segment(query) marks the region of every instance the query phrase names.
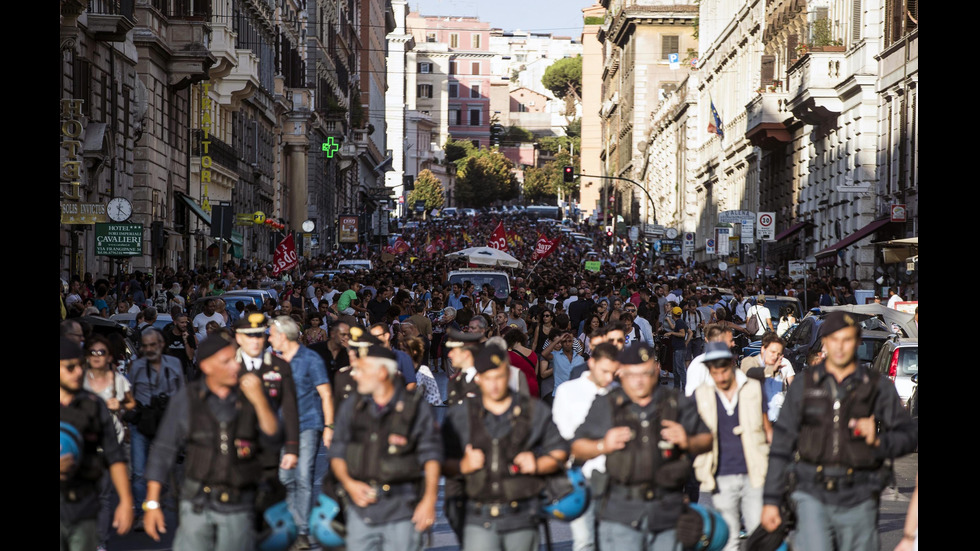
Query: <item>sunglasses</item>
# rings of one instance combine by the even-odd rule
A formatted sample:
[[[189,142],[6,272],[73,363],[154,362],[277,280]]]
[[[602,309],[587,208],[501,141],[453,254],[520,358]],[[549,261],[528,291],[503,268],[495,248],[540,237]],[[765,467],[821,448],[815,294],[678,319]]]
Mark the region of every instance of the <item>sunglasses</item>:
[[[104,349],[93,349],[88,352],[89,357],[90,356],[94,356],[99,357],[104,356],[108,354],[108,351]]]

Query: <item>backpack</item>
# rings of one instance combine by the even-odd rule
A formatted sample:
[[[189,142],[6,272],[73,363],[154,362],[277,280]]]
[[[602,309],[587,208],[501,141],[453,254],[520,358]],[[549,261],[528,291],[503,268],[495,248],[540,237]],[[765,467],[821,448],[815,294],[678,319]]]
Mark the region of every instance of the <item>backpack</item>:
[[[757,307],[754,311],[754,315],[750,316],[746,323],[746,329],[750,335],[756,335],[758,332],[763,322],[761,321],[759,311]]]
[[[155,291],[152,299],[153,306],[157,309],[158,313],[164,313],[168,312],[167,307],[168,300],[165,291],[159,290]]]

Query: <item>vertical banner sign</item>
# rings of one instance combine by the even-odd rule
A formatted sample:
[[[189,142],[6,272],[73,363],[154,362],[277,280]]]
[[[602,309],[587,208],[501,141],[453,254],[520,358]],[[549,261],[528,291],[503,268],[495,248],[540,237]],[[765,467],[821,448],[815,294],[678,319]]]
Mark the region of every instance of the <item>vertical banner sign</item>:
[[[759,240],[766,241],[775,241],[775,212],[759,212],[757,219],[757,236]]]
[[[358,243],[358,217],[354,215],[344,215],[339,217],[338,222],[339,231],[338,234],[338,243]]]
[[[729,256],[729,239],[731,235],[731,228],[715,227],[716,236],[717,254],[723,256]]]
[[[289,234],[276,248],[274,256],[273,269],[273,275],[277,277],[280,273],[288,271],[297,266],[298,262],[298,257],[295,250],[293,235]]]
[[[488,247],[500,250],[506,252],[508,251],[506,233],[501,220],[498,224],[487,243]]]
[[[729,236],[729,257],[727,262],[730,266],[739,265],[741,260],[740,247],[740,236]]]
[[[706,251],[705,249],[706,254],[716,254],[716,242],[714,238],[710,238],[706,240]]]
[[[64,199],[80,199],[79,190],[82,161],[80,154],[82,145],[79,138],[82,131],[81,118],[81,111],[84,100],[74,99],[62,99],[61,103],[62,107],[62,144],[66,149],[66,155],[65,160],[62,164],[62,170],[61,175],[62,183],[66,183],[71,186],[73,192],[63,194]]]
[[[755,219],[746,219],[741,221],[740,242],[746,244],[754,244],[755,231],[754,228],[755,223]]]
[[[200,175],[202,190],[201,206],[206,213],[210,214],[212,209],[210,204],[208,186],[211,181],[211,175],[212,159],[209,152],[210,140],[210,131],[212,127],[211,110],[211,99],[209,95],[210,82],[203,82],[201,85],[201,119],[200,126],[202,131],[201,146],[201,171]]]
[[[685,232],[684,235],[682,247],[682,253],[685,257],[693,255],[695,247],[695,232]]]

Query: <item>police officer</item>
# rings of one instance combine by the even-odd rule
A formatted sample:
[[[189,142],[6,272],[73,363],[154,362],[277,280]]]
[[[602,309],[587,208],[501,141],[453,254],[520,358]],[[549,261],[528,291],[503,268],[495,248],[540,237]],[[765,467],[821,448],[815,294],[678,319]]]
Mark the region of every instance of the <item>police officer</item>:
[[[257,485],[262,473],[262,457],[266,449],[280,450],[282,438],[277,417],[265,396],[261,379],[253,373],[240,374],[240,364],[236,361],[237,343],[223,333],[216,332],[204,340],[198,347],[198,361],[204,378],[188,385],[172,398],[152,447],[147,466],[147,501],[143,504],[146,533],[157,542],[165,529],[164,518],[159,502],[161,486],[180,447],[186,448],[185,476],[179,509],[180,521],[174,541],[174,549],[233,551],[252,549],[254,542],[253,517]]]
[[[476,353],[482,348],[481,342],[484,338],[482,334],[457,331],[453,329],[448,329],[444,345],[448,350],[447,354],[451,362],[453,370],[447,385],[448,397],[447,401],[450,406],[462,404],[466,397],[475,397],[479,390],[479,386],[473,381],[477,372],[474,366]]]
[[[444,471],[447,477],[459,474],[464,476],[464,487],[468,502],[465,507],[465,524],[462,546],[468,550],[536,550],[538,546],[538,520],[539,496],[545,485],[544,475],[560,472],[568,456],[568,444],[562,437],[551,418],[550,409],[540,400],[511,392],[508,383],[510,368],[505,348],[490,344],[478,353],[475,366],[478,373],[475,379],[481,391],[478,395],[450,408],[442,429],[446,452]]]
[[[407,391],[398,373],[397,356],[378,342],[366,348],[353,371],[357,387],[357,397],[348,399],[339,407],[332,444],[329,453],[332,472],[342,488],[342,496],[347,502],[345,547],[352,551],[372,549],[383,550],[422,550],[421,534],[432,526],[435,519],[442,454],[441,443],[429,404],[423,400],[421,391]]]
[[[762,526],[771,533],[783,522],[778,508],[788,488],[796,508],[797,532],[793,542],[794,549],[850,551],[879,548],[877,518],[880,493],[888,485],[892,474],[885,461],[913,452],[917,444],[917,430],[903,406],[892,381],[858,364],[857,353],[861,338],[861,329],[856,319],[847,312],[831,312],[820,326],[820,335],[827,358],[795,378],[788,391],[774,430],[763,497]],[[795,478],[795,491],[790,485]]]
[[[133,500],[128,477],[125,454],[118,442],[111,417],[103,401],[96,395],[83,388],[83,348],[75,341],[62,336],[60,340],[60,419],[63,426],[63,437],[74,438],[75,454],[62,447],[60,478],[61,482],[60,505],[60,550],[91,551],[98,544],[96,521],[99,511],[99,483],[105,469],[104,465],[109,464],[109,473],[120,499],[112,523],[120,535],[128,533],[133,521]]]
[[[695,456],[711,449],[712,436],[699,416],[695,404],[677,389],[659,385],[660,366],[653,348],[641,341],[624,350],[619,357],[621,387],[596,398],[584,422],[576,431],[572,451],[577,460],[585,461],[606,454],[606,473],[592,472],[593,498],[597,500],[600,548],[624,551],[642,549],[673,550],[678,538],[676,527],[681,514],[685,511],[684,487],[692,469],[687,454]]]

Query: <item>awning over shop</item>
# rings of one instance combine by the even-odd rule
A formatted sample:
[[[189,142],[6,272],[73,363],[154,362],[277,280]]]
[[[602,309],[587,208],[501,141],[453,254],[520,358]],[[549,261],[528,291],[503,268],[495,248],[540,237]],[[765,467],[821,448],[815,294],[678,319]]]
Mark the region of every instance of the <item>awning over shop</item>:
[[[886,218],[873,221],[867,225],[851,234],[840,241],[815,254],[818,267],[821,267],[836,264],[836,253],[841,250],[867,237],[890,222],[890,219]]]
[[[789,237],[793,235],[811,222],[808,221],[804,221],[793,225],[789,228],[780,233],[775,236],[775,241],[778,242]]]
[[[192,198],[177,191],[177,195],[204,224],[211,227],[211,217],[203,209],[200,204]],[[236,256],[233,247],[233,255],[236,259],[242,257],[241,249],[244,243],[244,236],[238,232],[232,231],[230,240],[233,245],[237,246],[240,253]]]

